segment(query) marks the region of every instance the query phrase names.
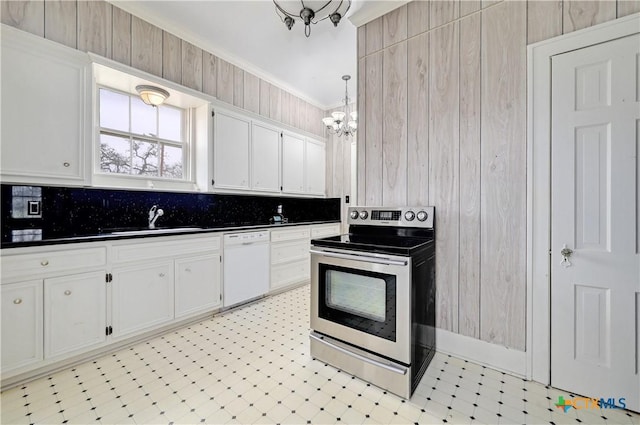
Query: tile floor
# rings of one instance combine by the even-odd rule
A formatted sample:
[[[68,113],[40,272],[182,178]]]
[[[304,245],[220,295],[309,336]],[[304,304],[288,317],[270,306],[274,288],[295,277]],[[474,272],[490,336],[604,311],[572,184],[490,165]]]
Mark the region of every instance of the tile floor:
[[[304,286],[139,344],[9,390],[1,394],[1,424],[54,423],[160,424],[185,423],[378,424],[437,424],[441,423],[530,424],[640,424],[640,416],[623,410],[570,410],[565,413],[554,406],[560,394],[568,398],[570,394],[439,353],[435,357],[411,400],[406,401],[323,363],[310,359],[308,337],[309,286]]]

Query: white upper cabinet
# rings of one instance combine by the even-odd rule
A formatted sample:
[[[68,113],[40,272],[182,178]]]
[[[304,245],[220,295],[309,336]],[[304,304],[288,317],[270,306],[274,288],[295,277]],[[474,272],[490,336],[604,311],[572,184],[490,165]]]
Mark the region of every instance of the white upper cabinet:
[[[282,139],[282,192],[300,194],[305,193],[305,183],[304,179],[305,171],[305,142],[304,138],[293,134],[284,133]]]
[[[280,192],[280,129],[260,123],[253,122],[252,127],[251,160],[251,188],[255,190],[276,192]]]
[[[255,120],[239,113],[216,109],[214,116],[214,180],[213,189],[218,189],[290,194],[325,196],[325,145],[323,141],[309,138],[297,133],[285,131],[279,127],[260,120]]]
[[[247,118],[238,115],[216,110],[214,118],[214,187],[230,189],[249,189],[249,162],[251,121]]]
[[[5,182],[80,185],[85,183],[85,169],[90,160],[86,155],[85,142],[90,141],[90,119],[88,97],[89,60],[86,54],[2,24],[1,41],[1,152],[0,172]]]
[[[321,195],[325,195],[325,144],[319,141],[308,139],[306,141],[305,161],[306,175],[306,192],[310,194]]]

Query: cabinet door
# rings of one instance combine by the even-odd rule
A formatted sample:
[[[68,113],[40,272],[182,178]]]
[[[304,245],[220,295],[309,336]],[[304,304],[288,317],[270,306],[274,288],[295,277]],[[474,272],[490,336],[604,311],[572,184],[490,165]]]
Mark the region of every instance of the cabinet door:
[[[305,142],[304,138],[285,133],[284,132],[282,140],[282,182],[283,192],[294,193],[305,193],[304,176],[305,152]]]
[[[152,327],[172,320],[174,316],[174,268],[173,261],[158,262],[124,268],[114,269],[112,285],[112,319],[113,337],[118,338],[141,332]]]
[[[214,186],[220,188],[245,189],[249,189],[249,156],[250,134],[250,120],[223,112],[215,111],[214,136]]]
[[[301,260],[289,263],[273,265],[271,269],[271,291],[275,290],[306,281],[310,280],[310,261],[308,260]]]
[[[1,370],[3,374],[11,370],[38,362],[43,359],[43,311],[42,280],[36,280],[20,283],[0,285],[1,301]]]
[[[84,148],[85,132],[88,127],[86,78],[88,74],[88,57],[83,53],[6,26],[2,26],[1,61],[2,65],[1,96],[2,125],[1,132],[1,172],[5,180],[32,183],[44,183],[53,182],[79,185],[83,183],[85,166]]]
[[[74,351],[85,349],[105,341],[106,337],[106,294],[105,271],[100,271],[48,279],[44,280],[45,310],[45,357],[49,358]]]
[[[306,192],[312,194],[324,195],[325,191],[325,145],[321,142],[307,139],[306,142],[305,161],[306,175]]]
[[[175,317],[177,318],[191,314],[213,309],[221,305],[221,270],[220,266],[221,262],[221,258],[219,254],[212,254],[177,260],[175,262],[175,271],[176,275],[175,288]]]
[[[252,123],[252,129],[251,158],[252,169],[251,167],[251,187],[255,190],[280,192],[280,183],[279,179],[280,175],[280,130],[257,123]]]

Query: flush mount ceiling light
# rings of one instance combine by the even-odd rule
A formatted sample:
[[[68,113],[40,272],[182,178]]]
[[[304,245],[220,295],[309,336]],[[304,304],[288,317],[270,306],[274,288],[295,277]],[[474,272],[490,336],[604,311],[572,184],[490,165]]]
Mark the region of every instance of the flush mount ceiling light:
[[[169,92],[161,88],[153,86],[145,85],[136,85],[136,90],[139,94],[142,101],[147,105],[156,106],[160,105],[170,96]]]
[[[311,29],[310,24],[315,24],[325,19],[329,18],[336,28],[340,20],[345,16],[351,5],[351,0],[334,0],[326,1],[300,0],[296,1],[290,0],[273,0],[276,7],[276,12],[288,29],[291,30],[296,20],[299,19],[305,24],[305,35],[309,38]]]
[[[348,74],[341,77],[345,82],[344,111],[338,111],[332,112],[331,117],[326,117],[322,119],[323,122],[330,134],[335,134],[338,136],[344,136],[346,137],[355,135],[357,128],[357,111],[351,111],[349,106],[350,100],[348,93],[347,85],[348,81],[351,77]]]

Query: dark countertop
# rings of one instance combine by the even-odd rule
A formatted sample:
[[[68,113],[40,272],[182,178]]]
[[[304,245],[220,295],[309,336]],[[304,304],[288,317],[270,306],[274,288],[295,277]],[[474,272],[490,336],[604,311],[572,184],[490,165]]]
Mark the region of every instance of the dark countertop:
[[[296,226],[340,223],[340,220],[329,220],[327,221],[315,221],[278,224],[235,226],[230,227],[226,226],[204,228],[194,227],[179,227],[176,231],[169,228],[150,230],[143,229],[139,231],[131,231],[107,233],[46,239],[35,241],[9,242],[1,242],[0,249],[29,247],[51,245],[56,245],[87,242],[105,241],[171,236],[212,233],[226,233],[240,231],[267,229],[277,229]]]

